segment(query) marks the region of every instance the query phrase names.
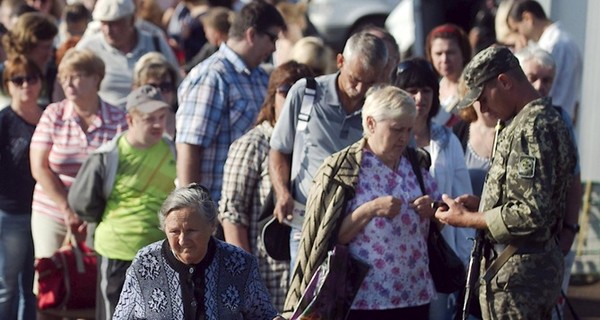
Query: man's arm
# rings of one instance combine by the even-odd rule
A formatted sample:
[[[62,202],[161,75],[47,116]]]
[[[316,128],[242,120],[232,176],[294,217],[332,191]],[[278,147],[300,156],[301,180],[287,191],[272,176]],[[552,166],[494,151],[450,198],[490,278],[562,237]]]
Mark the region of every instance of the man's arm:
[[[279,221],[283,222],[285,218],[291,219],[293,208],[293,199],[289,187],[290,183],[291,161],[291,155],[283,153],[272,148],[269,153],[269,173],[275,194],[276,198],[275,205],[274,214]]]
[[[203,148],[199,146],[185,143],[176,143],[177,155],[177,176],[179,187],[186,186],[193,182],[201,183],[200,165],[203,151]]]
[[[464,195],[456,199],[452,199],[449,195],[443,193],[442,199],[448,206],[447,210],[442,207],[438,208],[434,216],[442,223],[451,225],[457,227],[480,229],[487,229],[487,225],[484,213],[473,210],[474,204],[476,201],[474,196]]]

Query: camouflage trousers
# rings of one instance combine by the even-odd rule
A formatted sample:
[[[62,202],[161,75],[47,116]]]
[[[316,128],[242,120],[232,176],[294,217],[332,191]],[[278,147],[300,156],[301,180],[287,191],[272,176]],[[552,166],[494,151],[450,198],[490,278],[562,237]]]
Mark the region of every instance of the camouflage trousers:
[[[481,282],[479,299],[482,311],[483,320],[492,319],[551,319],[551,312],[560,293],[564,267],[563,256],[557,246],[548,252],[533,254],[514,254],[488,283]]]

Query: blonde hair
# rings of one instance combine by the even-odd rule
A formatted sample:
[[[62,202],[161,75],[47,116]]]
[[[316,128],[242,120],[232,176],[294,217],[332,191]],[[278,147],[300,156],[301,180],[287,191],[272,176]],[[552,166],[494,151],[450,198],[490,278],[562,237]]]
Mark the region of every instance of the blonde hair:
[[[365,101],[362,110],[362,122],[364,135],[368,137],[369,133],[367,122],[367,118],[370,117],[377,121],[405,118],[411,118],[413,121],[416,117],[416,107],[415,102],[411,95],[405,91],[397,87],[390,85],[383,85],[381,86],[374,86],[367,92]]]
[[[61,78],[66,75],[66,73],[74,71],[82,71],[89,75],[96,75],[100,78],[99,84],[105,76],[105,65],[102,59],[88,49],[84,49],[70,48],[64,55],[58,67],[58,77]]]
[[[146,83],[147,79],[153,77],[162,78],[166,75],[170,75],[175,89],[178,85],[179,79],[177,71],[167,60],[163,54],[156,52],[150,52],[143,55],[134,66],[133,79],[133,86],[138,87]]]
[[[291,50],[290,59],[305,64],[311,68],[315,75],[321,75],[331,73],[335,71],[335,56],[333,52],[320,38],[312,36],[302,38],[295,43]]]

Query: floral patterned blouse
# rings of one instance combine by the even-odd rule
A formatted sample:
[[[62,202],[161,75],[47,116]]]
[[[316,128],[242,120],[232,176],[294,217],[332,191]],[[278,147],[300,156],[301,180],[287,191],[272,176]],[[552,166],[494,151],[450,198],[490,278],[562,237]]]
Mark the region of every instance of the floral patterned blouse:
[[[361,205],[382,196],[391,195],[402,200],[401,213],[393,218],[375,217],[365,227],[349,244],[350,251],[354,256],[367,262],[372,266],[361,286],[351,309],[372,310],[394,309],[428,304],[434,295],[434,289],[428,266],[427,245],[426,238],[428,234],[429,220],[421,218],[408,204],[422,195],[420,187],[409,160],[403,156],[396,171],[393,171],[369,150],[365,149],[361,165],[355,198],[348,203],[347,214],[351,213]],[[427,193],[435,199],[440,199],[434,179],[423,168],[422,173]]]

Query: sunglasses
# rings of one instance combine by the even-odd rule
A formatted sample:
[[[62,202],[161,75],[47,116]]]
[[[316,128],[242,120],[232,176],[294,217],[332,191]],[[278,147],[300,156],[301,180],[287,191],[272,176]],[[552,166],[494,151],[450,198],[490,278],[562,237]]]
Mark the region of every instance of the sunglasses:
[[[259,31],[259,33],[266,35],[270,40],[272,43],[276,43],[277,39],[278,41],[278,36],[277,34],[273,34],[266,31]]]
[[[147,83],[147,85],[149,85],[155,88],[164,93],[169,92],[171,92],[174,88],[174,86],[172,82],[162,82],[160,83]]]
[[[25,82],[29,85],[33,85],[37,84],[39,80],[39,76],[35,75],[28,75],[26,76],[18,76],[10,78],[9,81],[11,82],[15,85],[19,87],[22,87]]]

